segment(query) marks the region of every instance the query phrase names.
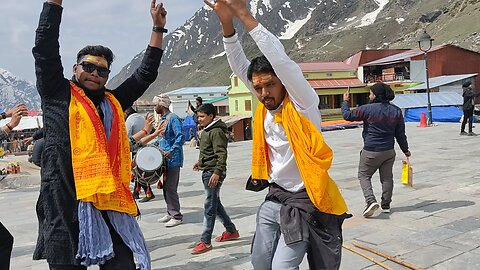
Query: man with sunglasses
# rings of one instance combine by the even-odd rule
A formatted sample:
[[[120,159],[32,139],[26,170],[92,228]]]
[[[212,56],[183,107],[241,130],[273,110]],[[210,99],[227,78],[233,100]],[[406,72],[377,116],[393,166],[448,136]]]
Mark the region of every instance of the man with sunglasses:
[[[100,265],[100,269],[136,269],[135,260],[140,269],[151,269],[150,257],[141,230],[135,219],[139,212],[129,188],[131,169],[129,146],[123,115],[124,110],[133,104],[156,79],[161,58],[163,53],[162,46],[167,14],[162,3],[158,4],[153,0],[150,8],[153,24],[151,38],[140,67],[116,89],[110,90],[105,89],[113,59],[111,50],[102,46],[86,46],[77,55],[77,61],[73,68],[74,75],[70,81],[64,78],[59,51],[59,30],[62,12],[62,0],[49,0],[44,4],[36,34],[35,46],[33,50],[36,68],[37,88],[42,99],[45,139],[45,149],[42,161],[41,186],[36,210],[39,222],[39,235],[33,258],[37,260],[46,259],[51,269],[86,269],[91,265]]]

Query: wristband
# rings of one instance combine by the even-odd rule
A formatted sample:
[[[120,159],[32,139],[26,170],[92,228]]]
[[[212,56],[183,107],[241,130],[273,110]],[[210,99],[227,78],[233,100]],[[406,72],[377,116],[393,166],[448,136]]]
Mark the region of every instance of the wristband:
[[[229,35],[224,35],[224,38],[229,38],[233,37],[236,33],[235,29],[234,29],[233,33]]]
[[[148,135],[148,131],[146,129],[142,129],[143,132],[147,135]]]
[[[154,26],[152,29],[153,32],[157,32],[166,33],[168,32],[168,30],[162,27],[158,26]]]
[[[11,125],[8,123],[7,122],[5,126],[11,131],[13,130],[13,126],[12,128]]]

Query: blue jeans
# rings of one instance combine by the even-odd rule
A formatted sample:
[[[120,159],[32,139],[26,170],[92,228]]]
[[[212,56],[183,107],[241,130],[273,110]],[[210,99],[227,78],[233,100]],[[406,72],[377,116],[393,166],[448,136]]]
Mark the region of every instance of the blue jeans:
[[[217,215],[227,231],[232,233],[236,231],[236,227],[235,226],[226,212],[220,200],[220,189],[227,174],[223,173],[220,177],[220,179],[216,187],[211,188],[207,185],[213,172],[205,171],[202,174],[202,180],[204,185],[206,198],[204,206],[204,230],[201,237],[201,241],[207,244],[211,243],[212,234],[214,229],[215,222]]]
[[[280,209],[282,205],[279,203],[267,200],[262,203],[257,212],[256,225],[256,230],[252,245],[252,254],[251,261],[255,270],[270,270],[283,269],[281,270],[299,269],[299,265],[301,264],[309,246],[309,230],[306,222],[302,220],[303,241],[293,244],[287,246],[281,233],[280,228]]]

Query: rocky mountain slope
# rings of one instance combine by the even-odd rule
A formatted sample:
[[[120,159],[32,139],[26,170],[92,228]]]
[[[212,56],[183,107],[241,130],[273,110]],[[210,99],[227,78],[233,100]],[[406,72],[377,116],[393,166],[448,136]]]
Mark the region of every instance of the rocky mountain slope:
[[[19,103],[23,103],[27,105],[30,110],[39,110],[41,105],[39,96],[35,86],[31,83],[20,78],[8,71],[0,68],[0,108],[4,109],[8,109]]]
[[[480,0],[303,0],[290,1],[278,0],[250,0],[251,11],[260,22],[281,39],[290,56],[298,62],[327,61],[341,61],[362,49],[397,48],[417,48],[416,38],[425,28],[435,40],[434,44],[451,43],[480,53]],[[188,86],[228,85],[231,72],[224,54],[221,31],[215,14],[205,6],[199,10],[181,27],[177,29],[164,39],[165,52],[157,81],[152,85],[143,98],[148,99],[157,94]],[[109,87],[114,87],[130,75],[139,64],[144,53],[142,51],[109,82]],[[260,54],[242,27],[238,26],[237,30],[249,58]]]

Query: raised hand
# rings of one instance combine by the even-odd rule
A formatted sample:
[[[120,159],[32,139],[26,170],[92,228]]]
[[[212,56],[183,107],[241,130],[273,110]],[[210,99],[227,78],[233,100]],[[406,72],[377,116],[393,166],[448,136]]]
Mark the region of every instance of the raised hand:
[[[224,4],[230,8],[230,9],[233,13],[233,15],[239,18],[246,15],[250,15],[250,12],[247,7],[247,2],[244,0],[216,0],[216,3]]]
[[[146,135],[151,132],[155,119],[154,120],[154,115],[150,113],[146,113],[148,114],[145,116],[144,128],[148,133]]]
[[[157,0],[152,0],[150,12],[152,17],[154,27],[155,26],[164,28],[166,24],[166,20],[167,12],[164,7],[163,4],[163,3],[158,4],[157,6],[156,1]]]
[[[204,0],[204,3],[215,11],[221,23],[228,23],[233,21],[234,14],[230,8],[229,6],[224,3],[217,0],[214,1],[213,3],[208,0]]]
[[[21,113],[22,116],[26,116],[28,115],[27,110],[27,108],[25,104],[17,104],[11,109],[6,112],[6,116],[8,117],[12,117],[13,115],[17,113]]]

